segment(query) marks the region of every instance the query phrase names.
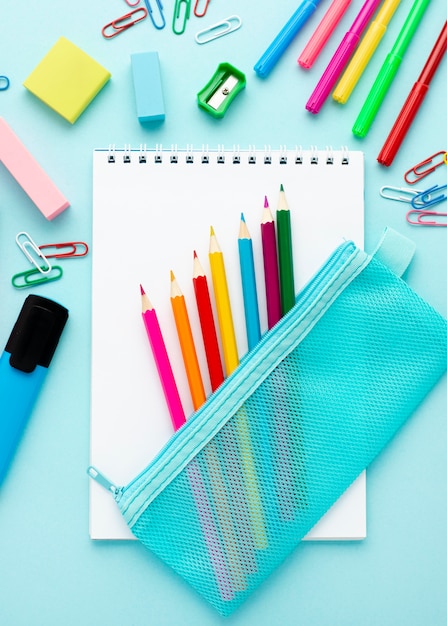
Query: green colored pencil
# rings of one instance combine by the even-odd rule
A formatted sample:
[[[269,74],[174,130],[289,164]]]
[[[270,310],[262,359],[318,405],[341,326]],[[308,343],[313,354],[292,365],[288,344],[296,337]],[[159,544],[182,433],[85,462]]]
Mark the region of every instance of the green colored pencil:
[[[286,199],[282,183],[280,189],[278,206],[276,215],[277,223],[278,256],[279,266],[280,288],[282,315],[286,314],[295,304],[295,294],[291,227],[290,213]]]

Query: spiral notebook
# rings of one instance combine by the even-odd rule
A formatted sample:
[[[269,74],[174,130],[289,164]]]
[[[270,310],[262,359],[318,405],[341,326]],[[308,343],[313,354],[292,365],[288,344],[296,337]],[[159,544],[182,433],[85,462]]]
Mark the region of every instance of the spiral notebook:
[[[193,288],[193,256],[195,251],[207,275],[211,293],[212,287],[208,262],[209,233],[212,226],[223,252],[240,359],[247,353],[247,345],[238,251],[239,218],[243,212],[253,244],[262,332],[267,328],[260,225],[266,196],[274,216],[281,184],[284,189],[291,214],[295,285],[298,292],[342,240],[351,240],[363,248],[364,218],[364,161],[362,152],[326,149],[215,149],[141,148],[134,150],[126,148],[94,150],[93,165],[91,439],[91,463],[117,485],[126,484],[152,460],[172,435],[172,426],[141,316],[140,283],[156,310],[186,415],[193,411],[170,302],[170,270],[174,273],[185,297],[206,392],[211,393]],[[306,539],[363,539],[366,535],[366,480],[364,472],[311,532]],[[90,536],[94,539],[133,539],[112,497],[92,480],[90,486]]]

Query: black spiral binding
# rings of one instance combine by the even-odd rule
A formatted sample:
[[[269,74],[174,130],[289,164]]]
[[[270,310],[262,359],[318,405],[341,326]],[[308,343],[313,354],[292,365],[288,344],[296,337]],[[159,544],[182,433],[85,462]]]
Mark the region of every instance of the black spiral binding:
[[[121,160],[125,164],[130,164],[135,157],[142,164],[161,164],[166,157],[172,165],[178,164],[183,158],[186,164],[193,164],[198,159],[201,164],[207,165],[214,159],[217,164],[225,164],[229,158],[234,165],[241,164],[243,158],[247,158],[247,163],[255,165],[261,158],[264,165],[271,165],[276,155],[279,160],[279,164],[287,165],[291,158],[296,165],[304,165],[306,158],[311,165],[317,165],[322,162],[327,165],[333,165],[337,161],[343,165],[349,165],[349,149],[343,145],[340,150],[334,151],[331,146],[327,146],[325,150],[318,150],[316,146],[311,146],[310,150],[305,150],[300,146],[293,149],[287,149],[285,145],[273,150],[269,146],[265,146],[263,150],[257,150],[253,145],[242,151],[239,146],[233,146],[233,150],[227,150],[219,145],[217,149],[211,150],[206,146],[202,146],[201,150],[194,150],[189,144],[186,149],[178,149],[177,145],[172,145],[169,149],[165,149],[158,143],[154,149],[149,149],[144,145],[140,145],[139,149],[132,150],[130,145],[125,145],[124,150],[116,150],[114,145],[109,146],[107,159],[109,163],[115,163]]]

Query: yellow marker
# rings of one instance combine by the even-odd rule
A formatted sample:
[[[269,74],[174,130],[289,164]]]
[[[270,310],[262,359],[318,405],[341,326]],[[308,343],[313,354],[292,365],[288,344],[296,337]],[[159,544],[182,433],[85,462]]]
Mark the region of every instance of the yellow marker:
[[[401,0],[385,0],[375,19],[371,24],[360,44],[337,85],[333,93],[333,99],[342,104],[346,103],[354,88],[372,56],[386,31],[387,26],[391,19]]]

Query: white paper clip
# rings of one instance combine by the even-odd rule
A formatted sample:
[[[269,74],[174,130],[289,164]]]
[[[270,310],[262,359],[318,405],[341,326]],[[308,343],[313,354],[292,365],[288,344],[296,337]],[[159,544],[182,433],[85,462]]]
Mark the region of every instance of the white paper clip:
[[[16,243],[28,259],[40,273],[47,274],[52,271],[52,267],[46,256],[45,256],[27,232],[21,231],[16,236]],[[33,257],[29,250],[30,250],[34,253],[35,257]]]
[[[220,37],[235,31],[241,27],[242,21],[238,15],[233,15],[226,18],[196,33],[195,39],[198,44],[204,44],[214,40]]]

